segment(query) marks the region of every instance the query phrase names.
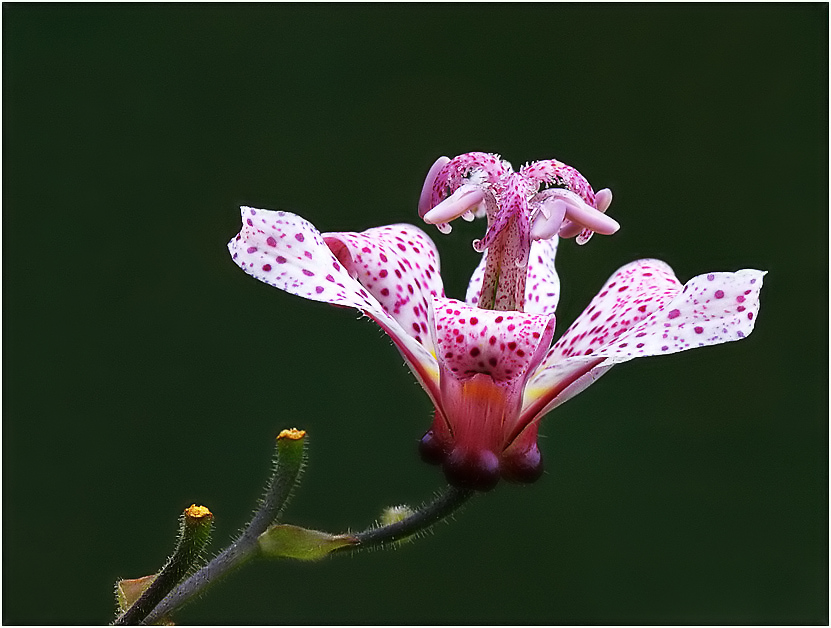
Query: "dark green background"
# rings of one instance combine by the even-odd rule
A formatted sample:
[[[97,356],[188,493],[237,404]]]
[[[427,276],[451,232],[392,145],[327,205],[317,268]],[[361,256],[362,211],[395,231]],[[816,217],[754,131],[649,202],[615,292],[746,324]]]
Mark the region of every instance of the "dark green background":
[[[230,260],[224,245],[239,229],[238,204],[297,211],[324,230],[354,230],[417,218],[415,209],[424,174],[437,156],[478,150],[498,152],[515,164],[553,156],[579,168],[596,188],[612,187],[619,235],[561,247],[562,300],[557,329],[564,330],[617,267],[642,256],[668,260],[682,281],[711,270],[768,269],[755,334],[742,342],[624,364],[544,421],[541,444],[549,472],[531,488],[504,486],[474,501],[456,521],[404,549],[308,564],[265,562],[252,565],[176,616],[180,623],[546,623],[828,623],[827,296],[827,5],[658,6],[514,5],[35,6],[3,4],[3,623],[104,623],[112,619],[113,581],[157,570],[172,546],[178,513],[194,501],[216,513],[215,548],[243,525],[268,471],[272,438],[280,428],[297,425],[311,434],[310,464],[286,520],[333,531],[366,526],[386,504],[423,501],[442,484],[438,471],[419,462],[415,445],[431,419],[431,406],[384,335],[352,312],[288,296],[244,275]],[[448,296],[461,297],[477,258],[469,244],[483,229],[480,222],[437,236]]]

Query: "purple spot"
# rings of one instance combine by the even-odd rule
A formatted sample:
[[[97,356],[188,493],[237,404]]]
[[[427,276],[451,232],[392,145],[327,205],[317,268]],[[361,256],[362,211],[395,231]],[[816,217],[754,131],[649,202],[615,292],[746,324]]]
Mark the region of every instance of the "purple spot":
[[[713,281],[714,279],[714,274],[709,274],[708,273],[707,278],[709,281]]]
[[[676,318],[681,315],[680,314],[680,310],[676,309],[673,310],[668,313],[668,318],[672,319]]]
[[[268,246],[275,247],[277,246],[277,242],[275,238],[271,236],[267,237],[267,242]]]
[[[717,290],[714,294],[714,295],[716,299],[720,299],[724,297],[724,292],[721,290]]]
[[[299,242],[303,242],[305,239],[303,234],[302,233],[299,233],[295,234],[295,239]]]
[[[303,274],[307,276],[314,276],[314,272],[307,269],[303,269]]]
[[[254,253],[258,250],[257,247],[252,246],[247,248],[247,253],[250,254]]]
[[[695,333],[698,334],[702,334],[704,330],[703,331],[703,327],[698,326],[694,328]]]
[[[317,286],[315,289],[318,294],[322,293],[324,290],[325,289],[321,286]]]
[[[286,263],[287,259],[281,256],[279,256],[275,259],[278,264],[282,264]]]
[[[271,271],[272,268],[270,264],[264,264],[262,268],[263,271],[267,272]]]

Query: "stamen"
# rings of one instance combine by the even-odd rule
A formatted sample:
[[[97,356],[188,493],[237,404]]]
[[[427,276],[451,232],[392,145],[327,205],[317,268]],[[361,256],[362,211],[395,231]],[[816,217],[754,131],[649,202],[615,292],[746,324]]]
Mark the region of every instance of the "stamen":
[[[540,204],[538,211],[532,220],[530,235],[532,241],[549,239],[558,233],[562,225],[568,207],[566,202],[559,198],[552,199],[548,199]]]
[[[605,213],[609,207],[612,201],[612,193],[610,189],[605,188],[595,193],[595,204],[599,212]]]
[[[619,223],[588,204],[578,195],[567,190],[559,189],[548,190],[548,199],[555,198],[560,199],[567,204],[566,218],[573,223],[577,223],[583,229],[587,229],[605,235],[610,235],[616,232],[620,227]],[[611,201],[611,192],[602,194],[601,199],[606,203],[605,208]]]
[[[564,220],[560,229],[558,233],[559,237],[566,239],[571,238],[576,236],[583,230],[582,226],[571,221],[566,219]]]
[[[478,187],[471,185],[463,185],[446,199],[425,213],[422,217],[425,222],[429,224],[445,223],[461,216],[477,206],[481,202],[484,200],[484,192]]]
[[[441,169],[451,160],[447,157],[443,156],[438,158],[428,171],[421,193],[418,205],[418,213],[421,218],[430,210],[430,205],[433,187],[436,179]]]

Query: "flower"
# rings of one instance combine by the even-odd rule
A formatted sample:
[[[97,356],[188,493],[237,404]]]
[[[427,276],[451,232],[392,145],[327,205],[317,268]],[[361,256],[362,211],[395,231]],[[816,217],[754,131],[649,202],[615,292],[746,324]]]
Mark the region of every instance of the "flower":
[[[488,214],[488,233],[474,246],[485,253],[470,282],[465,302],[445,298],[436,246],[421,229],[404,223],[355,232],[320,233],[311,223],[292,213],[242,207],[242,230],[228,245],[234,261],[250,276],[303,298],[356,308],[378,323],[393,341],[435,406],[434,421],[419,445],[423,459],[441,465],[450,484],[488,491],[502,478],[518,482],[533,482],[542,474],[542,461],[536,440],[540,418],[587,387],[616,364],[638,357],[670,353],[745,338],[754,327],[764,273],[758,270],[702,274],[682,286],[666,263],[651,259],[638,260],[617,270],[570,328],[552,346],[559,282],[554,263],[559,236],[587,241],[592,232],[613,233],[618,224],[602,215],[612,198],[609,191],[594,192],[577,171],[554,160],[528,165],[516,173],[496,156],[476,152],[453,159],[442,158],[430,169],[419,206],[420,215],[446,232],[448,220],[468,214]],[[552,183],[566,187],[538,189]]]

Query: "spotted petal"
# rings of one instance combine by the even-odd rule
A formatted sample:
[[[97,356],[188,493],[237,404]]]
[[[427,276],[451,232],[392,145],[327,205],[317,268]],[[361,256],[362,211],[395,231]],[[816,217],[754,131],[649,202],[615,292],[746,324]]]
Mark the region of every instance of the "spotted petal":
[[[711,273],[695,277],[682,287],[667,264],[656,260],[640,260],[622,268],[614,274],[587,308],[551,350],[526,388],[523,415],[529,413],[538,417],[569,399],[592,383],[614,365],[638,357],[665,354],[742,339],[752,332],[759,307],[759,298],[764,272],[756,270],[742,270],[735,273]]]
[[[553,239],[532,241],[527,270],[524,311],[533,314],[554,314],[557,306],[560,293],[560,281],[555,268],[555,259],[558,243],[556,235]],[[485,271],[487,254],[484,254],[471,278],[466,295],[466,302],[473,305],[477,305]]]
[[[440,274],[438,253],[431,239],[421,230],[411,225],[399,224],[370,229],[362,233],[323,233],[324,241],[351,275],[359,281],[378,301],[386,312],[394,318],[406,332],[420,343],[429,351],[433,351],[432,339],[428,329],[428,313],[432,297],[443,296],[443,288]]]
[[[434,401],[438,398],[438,369],[433,355],[416,339],[415,329],[408,333],[394,315],[396,301],[386,301],[392,312],[372,294],[375,290],[381,297],[386,284],[380,280],[380,268],[376,265],[384,252],[396,269],[404,254],[397,245],[405,230],[410,238],[402,242],[412,256],[417,241],[425,246],[420,250],[429,258],[436,255],[428,237],[414,227],[405,228],[401,225],[371,230],[362,234],[322,234],[308,221],[292,213],[242,207],[242,231],[227,244],[232,258],[246,273],[263,282],[295,295],[312,300],[356,308],[377,322],[392,339],[419,381]],[[441,286],[440,279],[425,282],[428,291],[440,292]],[[414,306],[410,306],[410,311],[402,320],[415,317]],[[360,246],[360,258],[351,252],[354,245]],[[338,259],[327,240],[343,260]],[[362,281],[373,284],[369,289]],[[364,245],[371,253],[363,252]],[[434,267],[438,270],[436,258]]]
[[[436,354],[441,368],[456,378],[466,378],[478,373],[490,375],[496,382],[507,382],[515,379],[534,369],[544,356],[553,335],[554,324],[552,315],[537,315],[511,311],[485,310],[455,300],[438,298],[433,300],[433,323],[435,327]]]

